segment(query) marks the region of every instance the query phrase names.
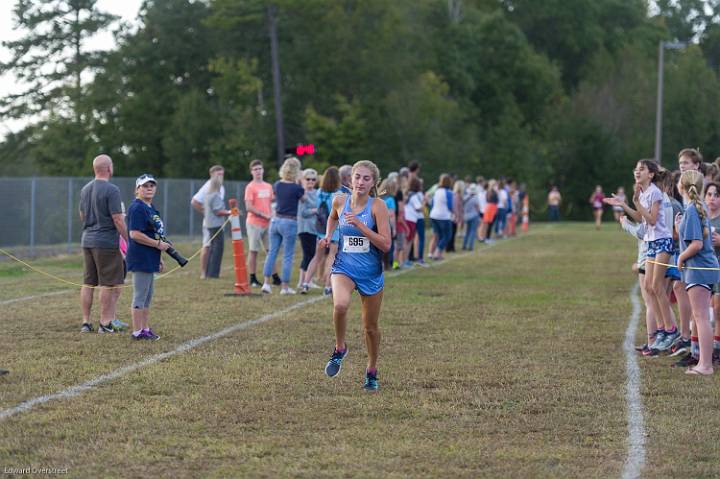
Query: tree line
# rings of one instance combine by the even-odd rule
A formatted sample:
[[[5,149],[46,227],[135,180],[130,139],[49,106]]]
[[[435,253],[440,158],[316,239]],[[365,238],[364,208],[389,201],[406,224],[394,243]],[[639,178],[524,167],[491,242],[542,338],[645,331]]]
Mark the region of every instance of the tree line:
[[[101,152],[112,155],[118,173],[128,177],[148,171],[161,177],[203,177],[212,163],[225,165],[228,177],[245,178],[253,158],[276,166],[275,120],[268,13],[271,8],[276,15],[286,144],[315,143],[318,151],[304,163],[317,169],[370,158],[384,171],[395,170],[413,160],[421,161],[426,179],[447,171],[459,175],[510,176],[527,183],[534,212],[542,212],[548,187],[559,185],[570,217],[588,214],[587,196],[596,183],[610,190],[633,181],[629,172],[636,160],[654,156],[658,43],[671,40],[687,42],[686,49],[666,51],[662,163],[674,166],[677,150],[697,146],[710,161],[720,154],[720,18],[715,14],[720,0],[571,0],[224,0],[145,0],[136,25],[125,25],[97,7],[97,0],[16,0],[13,17],[21,38],[4,44],[12,57],[0,65],[0,73],[12,72],[27,88],[0,100],[0,116],[26,120],[27,127],[6,135],[0,146],[0,175],[88,175],[89,159]],[[111,51],[93,50],[92,37],[102,31],[113,31],[117,46]]]

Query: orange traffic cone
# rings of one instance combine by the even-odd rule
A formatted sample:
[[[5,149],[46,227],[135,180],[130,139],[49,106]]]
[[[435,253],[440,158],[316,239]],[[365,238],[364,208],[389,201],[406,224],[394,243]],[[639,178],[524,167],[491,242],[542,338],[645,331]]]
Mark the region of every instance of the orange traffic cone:
[[[229,203],[231,210],[230,222],[231,226],[231,234],[233,246],[234,267],[235,277],[234,292],[226,294],[234,296],[238,295],[245,296],[252,295],[248,280],[244,251],[244,246],[240,224],[240,216],[236,199],[230,199]]]
[[[522,218],[521,230],[527,234],[529,227],[529,195],[526,193],[523,199]]]

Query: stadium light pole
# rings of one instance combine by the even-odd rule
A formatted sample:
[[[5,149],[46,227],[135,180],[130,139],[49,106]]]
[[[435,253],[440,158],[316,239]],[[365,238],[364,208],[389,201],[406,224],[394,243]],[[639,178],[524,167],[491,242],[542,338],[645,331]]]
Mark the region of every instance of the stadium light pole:
[[[662,123],[663,109],[664,73],[664,53],[665,49],[679,50],[685,48],[688,43],[682,42],[671,42],[659,41],[658,60],[658,79],[657,94],[656,117],[655,152],[655,160],[659,165],[661,162]]]

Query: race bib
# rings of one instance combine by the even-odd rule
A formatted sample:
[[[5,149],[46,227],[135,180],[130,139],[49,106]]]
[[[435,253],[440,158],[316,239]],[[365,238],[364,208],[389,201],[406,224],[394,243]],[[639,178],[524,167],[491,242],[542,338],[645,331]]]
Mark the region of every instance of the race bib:
[[[345,253],[368,253],[370,249],[370,242],[368,238],[364,236],[343,236],[343,247],[342,251]]]
[[[257,192],[257,197],[262,199],[267,198],[269,198],[271,195],[271,190],[261,190]]]

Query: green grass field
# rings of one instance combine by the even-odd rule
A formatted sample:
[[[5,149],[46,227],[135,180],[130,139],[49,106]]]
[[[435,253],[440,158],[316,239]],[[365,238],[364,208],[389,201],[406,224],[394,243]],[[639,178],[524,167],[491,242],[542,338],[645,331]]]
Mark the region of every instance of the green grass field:
[[[535,225],[529,234],[434,266],[387,278],[381,323],[380,393],[368,394],[361,389],[365,359],[357,298],[350,311],[349,353],[340,376],[328,380],[322,372],[333,346],[330,300],[319,300],[95,386],[72,398],[53,400],[0,421],[0,468],[44,467],[67,468],[70,477],[384,477],[620,477],[627,454],[627,408],[625,402],[625,360],[622,344],[631,313],[630,292],[636,279],[629,270],[636,253],[636,243],[613,224],[598,232],[589,224]],[[56,393],[178,347],[187,341],[289,307],[308,298],[279,296],[244,298],[222,296],[232,290],[232,271],[226,270],[222,280],[200,282],[197,263],[157,283],[151,322],[162,338],[159,342],[131,342],[127,335],[80,334],[79,292],[8,263],[0,263],[0,367],[12,372],[0,379],[0,412],[36,397]],[[720,472],[718,449],[720,377],[691,378],[670,367],[670,358],[640,359],[647,453],[642,477],[718,477]],[[37,265],[70,280],[81,280],[80,256],[38,260]],[[130,290],[120,297],[120,319],[128,321]],[[9,304],[12,299],[56,291],[67,292]],[[226,248],[226,267],[232,261]],[[180,249],[190,254],[192,244]]]

